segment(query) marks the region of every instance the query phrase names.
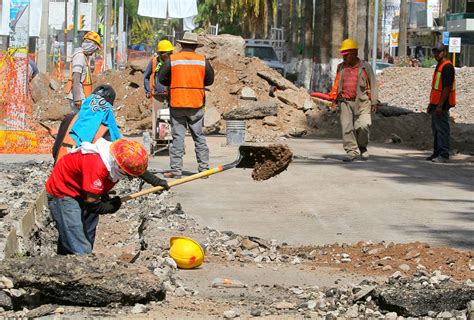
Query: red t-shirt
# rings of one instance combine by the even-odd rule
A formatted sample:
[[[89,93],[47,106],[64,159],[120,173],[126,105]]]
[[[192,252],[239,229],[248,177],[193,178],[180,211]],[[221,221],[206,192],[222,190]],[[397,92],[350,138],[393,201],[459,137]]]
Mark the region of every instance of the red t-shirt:
[[[46,183],[46,189],[49,194],[57,198],[70,197],[85,197],[87,193],[98,195],[106,194],[116,184],[109,179],[109,173],[99,154],[83,154],[79,151],[74,153],[67,154],[58,161],[54,167],[52,172]]]
[[[358,63],[354,66],[350,66],[346,64],[344,67],[343,71],[343,75],[342,86],[341,96],[346,99],[352,99],[356,98],[359,72],[360,63]]]

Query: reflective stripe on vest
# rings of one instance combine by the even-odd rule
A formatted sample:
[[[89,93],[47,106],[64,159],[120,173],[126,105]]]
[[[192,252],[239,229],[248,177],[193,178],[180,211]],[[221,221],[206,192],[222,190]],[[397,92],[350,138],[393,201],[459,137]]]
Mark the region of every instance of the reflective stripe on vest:
[[[449,60],[445,60],[435,71],[433,75],[432,84],[432,88],[430,96],[430,104],[436,105],[440,103],[442,95],[443,87],[442,72],[444,67],[449,64],[453,64]],[[454,80],[451,90],[448,97],[448,105],[455,106],[456,102],[456,85]]]
[[[76,147],[76,144],[73,138],[69,134],[74,124],[78,117],[77,113],[72,119],[68,127],[62,142],[61,143],[59,150],[57,155],[56,162],[64,156],[69,153],[68,149]],[[101,124],[93,139],[92,143],[95,143],[99,138],[103,137],[108,130],[108,128],[102,124]]]
[[[82,53],[84,56],[86,64],[86,72],[84,80],[81,83],[83,87],[83,90],[85,98],[86,98],[92,94],[92,84],[93,86],[92,80],[90,66],[87,56],[83,53]],[[66,85],[66,94],[70,93],[72,89],[72,62],[71,60],[70,69],[70,75]]]
[[[152,69],[150,77],[150,98],[151,100],[153,96],[155,91],[155,77],[157,65],[157,61],[158,59],[157,57],[153,57],[152,60]]]
[[[171,55],[170,59],[171,69],[170,100],[171,107],[182,108],[199,108],[203,107],[204,101],[204,93],[205,61],[205,57],[195,52],[180,52]]]

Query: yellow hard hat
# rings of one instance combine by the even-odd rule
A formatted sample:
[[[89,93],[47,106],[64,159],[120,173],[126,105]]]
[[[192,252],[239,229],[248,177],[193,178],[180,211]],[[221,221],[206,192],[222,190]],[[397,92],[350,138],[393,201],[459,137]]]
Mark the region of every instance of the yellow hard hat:
[[[97,33],[93,31],[89,31],[84,35],[83,40],[90,40],[96,43],[99,47],[100,48],[102,48],[101,43],[101,39],[98,33]]]
[[[171,42],[167,40],[162,40],[158,43],[157,47],[157,51],[160,52],[169,52],[174,50],[175,49]]]
[[[356,49],[358,49],[358,44],[355,40],[351,39],[346,39],[342,42],[340,50],[339,48],[339,51],[343,52],[344,51]]]
[[[204,259],[204,251],[200,244],[191,238],[180,236],[170,238],[170,247],[169,254],[175,261],[178,267],[184,269],[191,269],[199,266],[203,263]]]

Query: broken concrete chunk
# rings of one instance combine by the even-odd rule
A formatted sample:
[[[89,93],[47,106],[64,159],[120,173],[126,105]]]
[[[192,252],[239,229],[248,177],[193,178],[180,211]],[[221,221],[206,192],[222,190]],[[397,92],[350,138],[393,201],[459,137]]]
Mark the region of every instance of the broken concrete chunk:
[[[243,87],[240,94],[240,99],[245,100],[252,100],[256,101],[257,99],[256,93],[255,92],[252,88],[248,87]]]
[[[55,90],[53,91],[59,90],[60,86],[55,80],[51,79],[49,83],[49,87],[53,90]]]
[[[148,310],[147,306],[146,306],[142,304],[136,303],[132,309],[131,308],[131,313],[134,314],[146,313]]]
[[[308,100],[309,96],[307,92],[303,89],[304,90],[285,90],[283,91],[279,90],[275,92],[275,96],[281,101],[286,104],[301,110],[303,111],[306,100]]]
[[[294,309],[296,305],[295,303],[285,302],[287,301],[282,301],[275,304],[274,307],[279,310],[286,309]]]
[[[248,239],[243,239],[241,243],[241,246],[243,249],[250,250],[254,249],[259,247],[260,246],[256,243]]]
[[[4,309],[5,310],[9,310],[13,309],[13,305],[11,297],[4,291],[0,291],[0,307]]]
[[[13,281],[8,278],[4,276],[1,276],[0,279],[0,289],[10,289],[14,287]]]
[[[39,257],[28,257],[16,259],[8,259],[0,262],[0,273],[12,279],[17,287],[26,289],[33,288],[37,290],[46,298],[59,302],[76,305],[103,306],[116,302],[128,305],[138,302],[144,302],[164,299],[165,293],[162,287],[162,280],[151,273],[147,268],[90,256],[44,256]]]
[[[207,107],[206,110],[204,118],[204,127],[211,127],[218,124],[221,119],[221,115],[219,111],[214,107]]]
[[[238,120],[255,119],[264,118],[268,116],[277,116],[278,107],[277,102],[273,101],[260,102],[247,100],[242,100],[239,106],[230,111],[222,115],[225,120]]]
[[[355,293],[353,297],[353,301],[355,302],[365,298],[367,296],[373,292],[373,290],[377,287],[373,286],[363,286],[362,289]]]
[[[421,289],[407,288],[402,287],[398,288],[392,288],[382,289],[377,296],[378,305],[383,310],[396,312],[400,315],[407,317],[416,317],[428,315],[428,311],[442,312],[448,310],[461,310],[466,308],[467,303],[471,300],[474,295],[474,288],[457,286],[446,288],[425,288]]]
[[[268,116],[263,119],[263,124],[266,125],[273,126],[277,126],[277,117],[273,116]]]
[[[28,311],[28,314],[27,312],[26,317],[29,319],[33,319],[41,317],[47,315],[55,313],[55,312],[57,309],[57,305],[51,304],[46,304],[32,310]]]
[[[223,313],[224,318],[228,319],[232,319],[240,316],[240,310],[236,309],[230,309],[232,310],[228,310],[224,311],[224,315]]]
[[[273,70],[262,70],[257,72],[257,75],[266,80],[271,84],[276,86],[278,89],[283,90],[290,89],[294,90],[298,90],[296,86],[291,82],[288,80],[284,78],[277,72]]]

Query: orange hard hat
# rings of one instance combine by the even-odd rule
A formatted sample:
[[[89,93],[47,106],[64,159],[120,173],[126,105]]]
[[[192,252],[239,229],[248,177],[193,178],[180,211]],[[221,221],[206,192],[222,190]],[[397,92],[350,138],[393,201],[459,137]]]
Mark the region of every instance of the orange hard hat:
[[[84,35],[83,40],[89,40],[94,42],[99,46],[97,47],[102,48],[101,43],[101,39],[98,33],[97,33],[93,31],[89,31]]]
[[[148,155],[146,150],[143,145],[135,141],[123,139],[118,139],[111,144],[110,148],[110,152],[112,156],[120,168],[126,173],[132,176],[139,176],[145,173],[148,165]]]

